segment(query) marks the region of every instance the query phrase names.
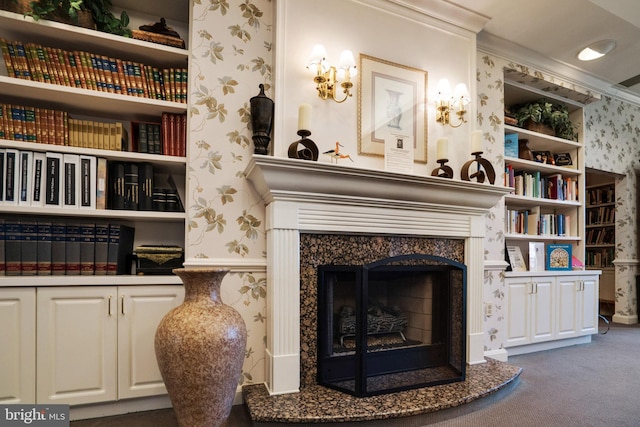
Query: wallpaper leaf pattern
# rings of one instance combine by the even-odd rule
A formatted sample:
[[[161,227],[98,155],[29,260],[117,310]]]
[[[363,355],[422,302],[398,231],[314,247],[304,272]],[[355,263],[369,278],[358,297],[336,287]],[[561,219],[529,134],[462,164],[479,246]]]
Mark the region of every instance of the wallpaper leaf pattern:
[[[188,259],[210,260],[212,265],[222,265],[230,258],[264,258],[265,246],[264,217],[265,213],[264,204],[245,179],[244,170],[253,153],[251,139],[249,98],[258,94],[258,84],[264,84],[267,91],[271,88],[272,5],[270,0],[194,0],[193,5],[190,54],[190,92],[189,121],[190,141],[187,172],[187,195],[188,211],[186,255]],[[242,315],[248,330],[248,341],[240,384],[264,381],[264,357],[266,342],[266,279],[263,268],[258,271],[240,271],[229,274],[222,285],[223,301],[237,309]]]

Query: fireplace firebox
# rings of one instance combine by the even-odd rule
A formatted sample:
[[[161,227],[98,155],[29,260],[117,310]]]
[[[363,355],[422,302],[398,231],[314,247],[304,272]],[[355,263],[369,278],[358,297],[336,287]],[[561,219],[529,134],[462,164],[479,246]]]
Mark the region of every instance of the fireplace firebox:
[[[322,265],[318,267],[318,340],[317,379],[319,384],[360,397],[369,396],[465,380],[466,362],[466,300],[466,265],[453,260],[433,255],[412,254],[392,257],[364,265]]]

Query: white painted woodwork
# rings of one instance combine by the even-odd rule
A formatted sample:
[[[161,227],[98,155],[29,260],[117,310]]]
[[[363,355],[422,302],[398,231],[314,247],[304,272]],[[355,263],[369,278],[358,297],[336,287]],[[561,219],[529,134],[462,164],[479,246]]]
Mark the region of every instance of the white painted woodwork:
[[[154,342],[155,332],[160,321],[170,310],[182,303],[184,299],[184,286],[146,286],[118,287],[118,399],[165,394],[166,390],[156,360],[154,348]]]
[[[23,288],[0,288],[0,341],[1,345],[0,356],[0,404],[35,404],[36,394],[36,337],[35,333],[36,311],[36,288],[28,287]]]

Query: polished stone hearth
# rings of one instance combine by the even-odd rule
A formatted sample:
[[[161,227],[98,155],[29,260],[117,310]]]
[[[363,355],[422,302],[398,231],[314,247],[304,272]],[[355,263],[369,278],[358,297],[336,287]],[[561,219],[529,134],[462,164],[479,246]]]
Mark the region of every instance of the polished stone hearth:
[[[243,387],[243,397],[255,426],[268,425],[272,423],[290,423],[294,424],[317,423],[340,423],[359,422],[370,427],[377,420],[408,420],[414,417],[425,416],[475,402],[482,398],[486,398],[508,388],[516,382],[522,372],[521,368],[488,358],[486,363],[468,366],[465,381],[370,397],[359,398],[341,392],[317,385],[302,387],[299,393],[291,393],[279,395],[270,395],[265,385],[250,385]]]

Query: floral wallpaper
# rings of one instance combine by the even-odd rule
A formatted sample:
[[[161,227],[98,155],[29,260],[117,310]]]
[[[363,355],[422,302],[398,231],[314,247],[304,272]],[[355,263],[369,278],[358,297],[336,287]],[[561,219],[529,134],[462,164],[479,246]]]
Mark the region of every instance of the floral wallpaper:
[[[259,94],[259,84],[264,84],[268,97],[272,87],[272,4],[270,0],[193,0],[190,48],[190,86],[189,119],[190,133],[187,174],[188,225],[186,251],[187,262],[194,259],[213,265],[243,265],[243,260],[252,259],[247,265],[256,265],[256,260],[264,259],[265,243],[263,202],[245,180],[243,172],[253,153],[250,124],[250,98]],[[248,343],[240,384],[264,381],[264,351],[266,339],[266,285],[265,268],[235,267],[222,284],[222,299],[241,313],[248,328]]]
[[[640,127],[635,123],[640,114],[640,107],[608,97],[601,97],[587,89],[533,69],[484,52],[479,51],[477,58],[477,100],[478,104],[477,121],[478,128],[483,130],[486,157],[490,159],[498,172],[504,169],[503,121],[504,99],[504,81],[506,74],[511,79],[563,96],[571,93],[572,98],[586,104],[584,108],[585,127],[583,139],[585,146],[585,167],[627,175],[616,183],[616,313],[621,321],[632,321],[637,314],[635,275],[637,271],[636,172],[640,155]],[[494,305],[493,315],[485,317],[485,351],[489,352],[501,349],[505,338],[505,317],[504,258],[504,220],[505,210],[504,203],[498,203],[487,216],[487,233],[485,239],[485,276],[483,293],[484,301]]]

